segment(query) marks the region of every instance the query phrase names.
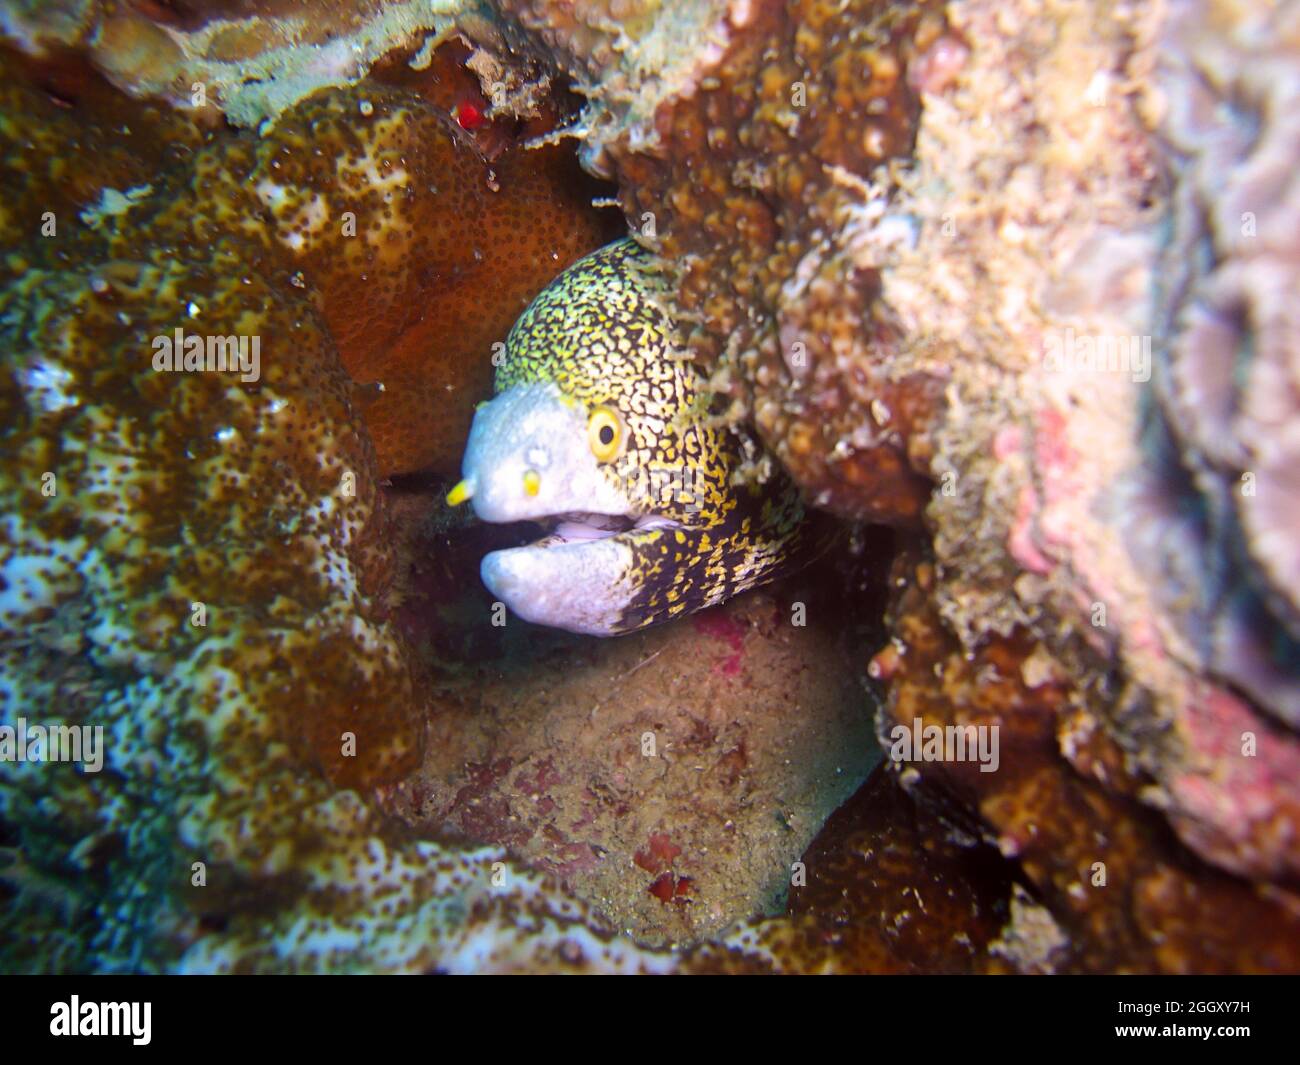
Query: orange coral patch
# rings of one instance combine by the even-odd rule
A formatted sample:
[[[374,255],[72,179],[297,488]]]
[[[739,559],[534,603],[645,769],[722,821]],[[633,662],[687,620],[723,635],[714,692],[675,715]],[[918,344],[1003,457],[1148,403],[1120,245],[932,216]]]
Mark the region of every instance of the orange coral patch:
[[[475,404],[491,394],[493,344],[502,341],[516,317],[555,274],[609,238],[609,218],[591,208],[593,184],[582,176],[570,152],[556,146],[530,151],[517,146],[489,165],[472,138],[444,113],[404,91],[376,87],[359,99],[355,92],[325,92],[286,118],[262,147],[253,185],[278,222],[278,232],[301,271],[295,283],[314,291],[346,369],[360,387],[361,405],[383,476],[431,468],[452,474],[457,467]]]

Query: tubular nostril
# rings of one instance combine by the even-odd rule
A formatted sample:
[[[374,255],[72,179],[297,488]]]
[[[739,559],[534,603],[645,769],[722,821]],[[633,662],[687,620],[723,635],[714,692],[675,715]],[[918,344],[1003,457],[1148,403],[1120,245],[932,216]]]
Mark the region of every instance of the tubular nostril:
[[[462,480],[446,495],[446,502],[453,507],[458,506],[468,500],[473,498],[477,484],[472,476]]]
[[[540,489],[540,474],[535,470],[529,469],[524,472],[523,478],[524,492],[531,497],[535,497],[538,493]]]

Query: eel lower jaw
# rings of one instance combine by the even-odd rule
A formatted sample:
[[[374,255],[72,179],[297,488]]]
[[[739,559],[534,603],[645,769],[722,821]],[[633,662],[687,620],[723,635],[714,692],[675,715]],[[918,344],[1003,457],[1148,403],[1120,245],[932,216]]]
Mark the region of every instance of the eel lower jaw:
[[[610,636],[626,631],[628,610],[641,592],[641,581],[635,572],[635,547],[632,541],[640,530],[678,526],[677,522],[653,514],[639,517],[566,513],[545,517],[541,523],[554,526],[554,530],[536,542],[515,548],[491,552],[483,558],[479,573],[490,592],[516,615],[528,621],[587,635]]]

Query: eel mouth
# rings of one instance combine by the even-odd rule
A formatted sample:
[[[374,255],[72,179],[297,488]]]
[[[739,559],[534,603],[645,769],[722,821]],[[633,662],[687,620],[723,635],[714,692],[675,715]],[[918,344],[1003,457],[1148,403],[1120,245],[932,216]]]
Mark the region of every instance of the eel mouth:
[[[547,547],[565,543],[575,543],[607,539],[625,533],[641,529],[665,527],[678,527],[679,523],[656,514],[647,514],[635,517],[627,514],[605,514],[575,511],[565,512],[534,519],[536,523],[542,525],[546,532],[542,538],[527,546],[536,547]]]

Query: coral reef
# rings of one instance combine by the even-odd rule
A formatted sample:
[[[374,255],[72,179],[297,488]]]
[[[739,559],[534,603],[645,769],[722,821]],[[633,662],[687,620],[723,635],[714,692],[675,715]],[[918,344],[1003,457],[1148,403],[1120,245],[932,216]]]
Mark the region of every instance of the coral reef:
[[[260,141],[251,181],[274,221],[299,283],[314,291],[346,371],[361,388],[361,403],[382,476],[434,468],[448,475],[457,469],[475,401],[491,392],[494,348],[529,302],[554,274],[603,242],[610,225],[590,207],[594,186],[556,146],[507,150],[489,165],[466,133],[438,109],[421,105],[403,90],[368,88],[359,93],[321,93],[282,117],[273,134]]]
[[[79,227],[64,202],[88,208],[96,197],[61,171],[70,146],[105,141],[42,92],[6,83],[6,136],[13,145],[38,129],[49,154],[6,152],[5,182],[7,265],[16,275],[0,298],[6,364],[0,387],[5,443],[3,571],[3,713],[7,725],[27,714],[46,723],[103,728],[107,760],[100,774],[78,773],[76,765],[5,761],[0,801],[6,836],[29,865],[7,864],[7,882],[72,884],[64,892],[27,890],[4,915],[6,967],[48,969],[457,968],[655,964],[582,924],[583,909],[534,876],[509,869],[498,850],[455,850],[407,839],[365,795],[405,777],[419,762],[424,699],[413,689],[409,650],[382,608],[394,572],[372,448],[316,293],[295,283],[294,236],[308,219],[280,214],[268,178],[296,163],[295,140],[191,137],[186,165],[153,175],[153,189]],[[158,356],[175,334],[232,340],[222,359],[174,373]],[[87,168],[100,177],[137,178],[124,154],[110,153]],[[261,358],[224,368],[242,341],[258,340]],[[359,122],[342,145],[365,159],[365,125]],[[378,92],[378,119],[404,114],[400,104]],[[326,97],[304,106],[328,119],[338,100]]]
[[[1174,117],[1162,105],[1182,92],[1155,60],[1177,67],[1189,53],[1176,44],[1188,18],[1213,21],[1207,8],[1173,11],[1163,24],[1152,11],[1098,11],[1088,39],[1085,24],[1063,18],[1060,29],[971,6],[957,30],[973,45],[956,99],[1005,123],[994,140],[1012,147],[1001,162],[986,150],[964,170],[957,152],[970,141],[959,116],[937,106],[918,144],[919,181],[899,205],[927,217],[956,211],[956,237],[945,241],[940,228],[886,274],[884,295],[906,320],[966,346],[962,364],[976,368],[954,379],[960,404],[937,430],[933,468],[942,485],[929,510],[939,571],[935,603],[948,628],[972,651],[1021,627],[1033,635],[1023,653],[1071,680],[1070,706],[1082,708],[1074,733],[1102,732],[1123,749],[1130,778],[1154,782],[1141,793],[1198,853],[1232,872],[1283,884],[1295,875],[1300,794],[1293,784],[1300,742],[1268,719],[1280,701],[1261,690],[1253,707],[1197,650],[1168,606],[1196,585],[1213,596],[1218,579],[1240,584],[1244,569],[1205,559],[1177,520],[1159,520],[1195,452],[1183,452],[1171,464],[1153,452],[1152,411],[1173,380],[1161,364],[1163,308],[1150,302],[1161,261],[1162,193],[1176,206],[1197,170],[1180,170],[1156,136]],[[1018,98],[997,65],[1033,51],[1042,89]],[[1056,87],[1069,55],[1077,93]],[[1271,637],[1244,642],[1246,653],[1267,654]],[[943,248],[948,266],[937,278],[932,264]],[[1090,40],[1098,62],[1076,62]],[[1063,747],[1086,776],[1096,768]],[[967,179],[939,181],[955,164]],[[1035,140],[1030,127],[1054,132]]]
[[[30,55],[4,67],[0,422],[4,427],[0,714],[105,727],[107,762],[99,775],[43,764],[0,764],[5,966],[34,969],[919,971],[1293,971],[1300,968],[1294,889],[1300,866],[1296,510],[1296,89],[1300,4],[1183,0],[1156,5],[1065,0],[709,0],[678,4],[498,0],[499,26],[463,17],[479,92],[454,79],[407,85],[399,68],[439,69],[431,46],[453,27],[453,5],[338,2],[308,26],[294,6],[267,0],[206,18],[198,9],[11,1],[0,7],[0,29]],[[753,877],[727,896],[710,826],[615,806],[584,827],[583,786],[647,771],[570,743],[576,765],[547,760],[546,726],[569,730],[601,681],[624,677],[632,694],[678,673],[616,645],[589,675],[557,677],[542,646],[520,721],[465,724],[480,703],[454,665],[488,645],[480,603],[420,608],[414,553],[433,539],[438,580],[464,581],[458,553],[510,533],[466,532],[384,475],[438,466],[490,369],[492,330],[602,232],[542,116],[564,76],[588,100],[580,116],[553,108],[589,169],[612,180],[633,234],[679,273],[678,307],[730,421],[749,420],[815,506],[900,529],[907,542],[890,582],[889,636],[853,629],[849,657],[884,685],[879,739],[897,724],[998,728],[1000,768],[943,760],[885,767],[808,847],[785,914],[716,930],[773,895]],[[800,794],[798,832],[757,834],[776,878],[838,794],[807,747],[800,777],[775,771],[772,708],[760,720],[716,722],[693,753],[716,781],[705,807],[720,817],[728,787]],[[762,597],[644,640],[705,645],[695,669],[740,677],[760,643],[774,672],[830,651],[764,622]],[[154,371],[155,341],[181,332],[261,340],[259,373]],[[70,46],[138,100],[123,123],[59,51]],[[684,700],[663,734],[687,748],[700,707]],[[829,681],[818,712],[855,734]],[[613,922],[658,945],[705,940],[676,954],[633,944]],[[454,390],[433,416],[433,376]],[[679,764],[657,786],[684,788]]]
[[[934,609],[936,579],[932,563],[905,558],[898,559],[891,648],[878,656],[876,672],[894,681],[881,728],[882,741],[895,725],[999,726],[1000,758],[998,771],[984,774],[976,763],[936,762],[905,769],[905,774],[930,776],[979,815],[979,832],[1014,862],[1059,931],[1059,945],[1029,967],[1061,971],[1154,971],[1169,972],[1294,971],[1300,967],[1300,921],[1282,890],[1262,890],[1188,854],[1159,813],[1141,804],[1149,780],[1133,770],[1128,752],[1097,723],[1105,718],[1104,693],[1078,693],[1059,664],[1049,659],[1024,630],[986,641],[972,654],[954,638]]]
[[[1272,902],[1246,908],[1239,942],[1254,944],[1281,914],[1300,852],[1294,696],[1296,662],[1290,604],[1294,360],[1300,341],[1281,294],[1294,288],[1292,93],[1296,5],[1279,3],[1249,13],[1232,4],[968,3],[943,4],[738,4],[644,9],[641,19],[615,31],[600,4],[501,3],[524,40],[539,38],[593,99],[579,133],[584,161],[619,182],[622,206],[644,241],[681,269],[680,302],[700,320],[691,341],[719,387],[754,423],[812,501],[842,514],[910,526],[923,514],[935,562],[925,605],[936,631],[972,660],[997,652],[1000,673],[1026,675],[1032,716],[1056,743],[1016,749],[1017,766],[967,783],[996,838],[1007,815],[986,810],[1006,780],[1033,769],[1044,790],[1021,798],[1023,824],[1048,824],[1079,803],[1034,882],[1091,830],[1082,781],[1098,776],[1112,815],[1140,837],[1163,816],[1196,855],[1246,879],[1229,889],[1187,853],[1204,897],[1162,870],[1090,901],[1106,916],[1085,928],[1067,891],[1049,897],[1050,916],[1066,932],[1066,967],[1295,967],[1286,951],[1196,956],[1193,933],[1154,955],[1140,935],[1107,939],[1100,927],[1126,921],[1136,891],[1148,934],[1211,920],[1218,891],[1249,890]],[[889,716],[934,680],[902,630],[877,670],[893,680]],[[925,722],[963,713],[1014,732],[995,691],[918,708]],[[686,21],[706,43],[688,55],[661,46]],[[1025,944],[1052,936],[1008,936],[1004,955],[1044,964]],[[1091,751],[1099,744],[1124,753],[1111,764]]]
[[[400,775],[420,756],[409,717],[418,707],[393,634],[368,604],[367,587],[385,579],[385,549],[363,531],[377,506],[370,448],[350,405],[350,386],[320,320],[279,282],[275,243],[246,182],[253,154],[243,145],[197,151],[193,186],[178,182],[103,225],[93,259],[76,255],[81,239],[71,214],[50,240],[47,265],[31,265],[4,291],[6,472],[4,638],[6,711],[102,728],[110,738],[103,777],[79,776],[72,766],[6,765],[5,819],[20,826],[29,858],[32,831],[60,840],[59,852],[41,858],[100,883],[94,950],[101,966],[151,963],[170,937],[191,936],[203,913],[250,875],[279,876],[296,849],[288,841],[343,829],[349,813],[327,784],[368,786]],[[155,373],[153,338],[201,328],[258,336],[266,343],[258,381],[250,388],[235,373]],[[43,188],[10,184],[5,193],[16,218],[39,218],[46,204]],[[31,94],[16,113],[57,130],[61,120],[54,105]],[[209,887],[179,907],[189,875],[186,854],[209,864]],[[339,736],[346,730],[359,736],[357,758],[342,757]],[[251,816],[280,827],[253,834],[241,830]],[[160,927],[151,942],[142,921],[155,908]],[[289,768],[316,765],[324,776]]]

